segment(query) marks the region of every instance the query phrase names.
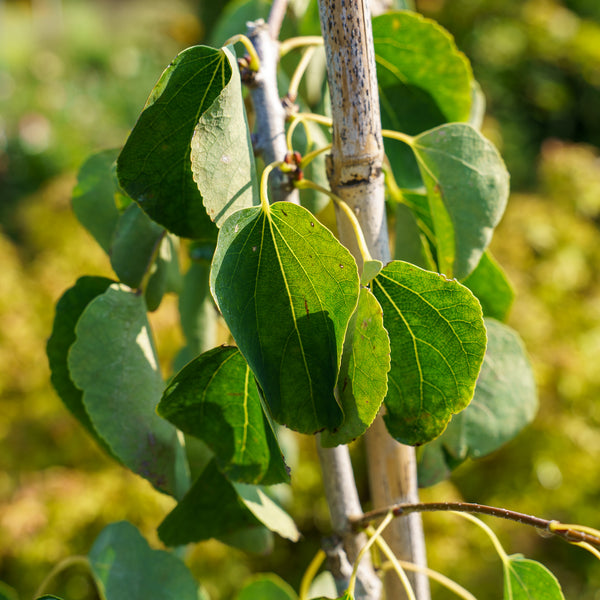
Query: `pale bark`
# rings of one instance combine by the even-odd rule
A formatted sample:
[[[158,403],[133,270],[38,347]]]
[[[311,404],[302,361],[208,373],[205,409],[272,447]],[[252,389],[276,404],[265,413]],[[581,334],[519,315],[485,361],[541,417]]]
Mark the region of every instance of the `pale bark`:
[[[384,185],[381,169],[384,152],[382,138],[374,53],[368,0],[319,0],[321,26],[325,44],[333,123],[333,137],[332,150],[328,160],[328,174],[332,190],[351,207],[359,221],[372,257],[388,262],[390,258],[385,209]],[[401,502],[415,502],[418,498],[414,449],[398,444],[388,435],[381,414],[366,435],[370,484],[374,506],[379,507]],[[398,558],[424,566],[426,562],[421,520],[410,517],[393,520],[384,536]],[[338,210],[338,228],[341,241],[351,250],[361,267],[362,262],[353,231],[344,215]],[[386,580],[386,595],[389,600],[402,600],[407,594],[392,573]],[[430,597],[428,580],[420,574],[410,574],[410,578],[418,599],[426,600]]]
[[[260,61],[260,69],[246,84],[250,90],[255,115],[256,127],[253,136],[254,151],[263,158],[265,164],[283,160],[287,151],[285,131],[286,114],[282,104],[277,84],[277,68],[279,56],[278,48],[279,42],[271,36],[269,25],[262,20],[258,20],[247,25],[247,33],[258,54]],[[270,176],[270,198],[271,202],[280,201],[290,201],[299,205],[298,191],[294,189],[287,176],[275,169]]]

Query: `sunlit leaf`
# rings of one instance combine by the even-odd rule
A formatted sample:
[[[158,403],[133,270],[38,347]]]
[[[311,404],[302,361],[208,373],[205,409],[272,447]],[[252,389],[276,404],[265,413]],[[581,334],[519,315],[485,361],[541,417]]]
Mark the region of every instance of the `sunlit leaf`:
[[[512,555],[504,565],[504,600],[565,600],[559,583],[554,575],[541,563],[525,558],[521,555]]]
[[[81,167],[78,174],[77,183],[73,191],[72,200],[73,210],[78,220],[92,235],[103,249],[109,253],[112,237],[120,214],[114,197],[119,194],[118,185],[113,169],[116,159],[121,149],[110,149],[95,154],[89,157]]]
[[[431,485],[449,475],[450,471],[466,459],[482,457],[494,451],[513,438],[535,418],[538,404],[534,377],[526,352],[518,335],[509,327],[492,319],[485,319],[488,343],[484,360],[472,401],[466,409],[454,417],[443,434],[438,439],[424,447],[419,463],[419,480],[422,485]]]
[[[239,71],[234,57],[230,50],[224,49],[232,71],[231,78],[209,108],[202,114],[194,131],[191,143],[191,162],[193,177],[202,196],[204,205],[211,219],[220,227],[231,213],[242,208],[260,204],[254,159],[254,155],[244,107]]]
[[[441,272],[448,276],[462,279],[474,270],[491,239],[493,231],[503,214],[507,202],[509,190],[509,176],[503,161],[495,147],[469,124],[453,123],[435,128],[416,137],[412,144],[428,194],[430,213],[433,220],[438,264]]]
[[[300,534],[292,518],[277,504],[268,496],[260,486],[251,485],[239,483],[234,483],[234,487],[247,508],[266,526],[272,531],[289,540],[296,541],[300,538]]]
[[[341,423],[342,413],[334,394],[346,328],[357,303],[359,287],[356,263],[348,251],[304,208],[287,203],[276,203],[272,206],[244,209],[233,214],[221,229],[211,272],[211,288],[234,338],[256,377],[274,419],[297,431],[311,433],[325,429],[333,430]]]
[[[117,171],[120,184],[127,193],[138,202],[151,218],[172,232],[183,237],[198,238],[213,238],[215,228],[207,215],[200,193],[192,176],[190,155],[192,137],[199,118],[207,111],[231,79],[232,69],[225,51],[203,46],[195,46],[181,52],[164,72],[152,92],[117,161]]]
[[[390,344],[388,335],[383,325],[382,309],[370,290],[361,288],[359,302],[350,324],[345,342],[338,384],[338,393],[344,414],[344,420],[340,428],[335,433],[323,432],[321,442],[324,447],[347,443],[363,434],[374,420],[387,393],[387,376],[390,366]]]
[[[79,279],[74,286],[65,292],[57,304],[52,333],[47,343],[47,354],[51,371],[51,382],[64,404],[100,445],[106,451],[110,453],[110,449],[103,438],[99,436],[90,419],[83,402],[83,393],[73,382],[68,364],[68,353],[71,346],[76,340],[75,327],[81,315],[90,302],[98,296],[104,293],[113,281],[107,278],[86,276]]]
[[[272,573],[255,575],[248,581],[244,585],[238,594],[235,600],[296,600],[298,596],[290,585],[278,576]]]
[[[402,12],[396,11],[373,18],[373,32],[383,127],[412,135],[418,134],[447,122],[468,121],[472,100],[471,90],[472,74],[469,62],[463,53],[458,50],[451,35],[437,23],[414,12]],[[386,152],[401,188],[413,188],[422,186],[421,177],[410,149],[402,142],[385,139]]]
[[[187,365],[174,378],[165,391],[158,407],[159,414],[174,424],[185,433],[200,438],[212,449],[223,472],[232,480],[258,483],[268,468],[270,456],[262,409],[254,378],[245,360],[236,347],[219,347],[202,354]]]
[[[135,527],[130,523],[123,521],[108,525],[98,536],[89,553],[90,566],[95,580],[103,593],[102,597],[108,600],[143,600],[149,598],[160,600],[198,600],[199,596],[198,585],[186,565],[172,553],[161,550],[153,550]]]
[[[253,530],[264,525],[278,534],[293,540],[298,539],[299,534],[290,516],[265,495],[260,487],[243,484],[232,484],[221,472],[213,459],[207,466],[185,496],[164,520],[158,528],[159,537],[166,545],[175,546],[215,538],[227,541],[229,537],[243,530]]]
[[[404,443],[413,445],[428,442],[442,433],[452,415],[464,409],[471,400],[485,351],[486,337],[480,305],[469,290],[457,282],[407,263],[396,261],[388,264],[373,281],[372,289],[383,310],[383,323],[389,334],[391,346],[391,368],[388,380],[388,392],[385,402],[387,412],[385,419],[387,427],[393,437]]]
[[[178,440],[176,429],[156,414],[155,409],[164,388],[150,331],[143,297],[121,284],[113,284],[89,303],[83,312],[75,329],[76,339],[69,351],[68,364],[74,384],[83,392],[83,404],[95,429],[119,459],[129,468],[147,479],[160,490],[179,496],[188,486],[183,450]]]

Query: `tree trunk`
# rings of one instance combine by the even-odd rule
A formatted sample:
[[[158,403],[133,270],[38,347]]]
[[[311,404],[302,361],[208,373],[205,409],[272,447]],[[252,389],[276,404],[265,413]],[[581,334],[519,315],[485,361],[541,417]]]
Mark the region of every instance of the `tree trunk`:
[[[384,185],[381,169],[384,152],[382,138],[374,50],[368,0],[319,0],[321,26],[325,44],[333,123],[332,153],[328,158],[328,174],[332,191],[348,204],[357,216],[372,256],[386,263],[390,258],[385,208]],[[380,414],[366,435],[370,484],[374,508],[401,502],[418,502],[415,453],[413,449],[397,443],[389,436]],[[410,516],[393,520],[384,536],[399,559],[425,566],[426,560],[421,519]],[[354,233],[342,211],[337,211],[338,228],[341,241],[349,248],[362,269],[362,258],[356,246]],[[390,600],[402,600],[408,597],[394,573],[386,577],[386,597]],[[427,577],[417,574],[408,574],[418,600],[427,600],[430,596]]]

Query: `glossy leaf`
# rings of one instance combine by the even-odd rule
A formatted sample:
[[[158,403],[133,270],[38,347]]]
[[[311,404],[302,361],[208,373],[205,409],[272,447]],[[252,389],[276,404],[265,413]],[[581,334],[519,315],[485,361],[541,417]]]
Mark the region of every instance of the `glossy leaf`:
[[[92,155],[84,162],[79,171],[76,185],[73,191],[72,200],[73,210],[78,220],[92,235],[101,247],[108,253],[110,248],[113,235],[120,213],[114,198],[119,192],[118,184],[113,169],[116,159],[121,149],[110,149]]]
[[[542,564],[519,555],[512,555],[504,565],[504,600],[565,600],[559,583],[554,575]]]
[[[385,402],[387,413],[384,418],[388,429],[392,436],[403,443],[417,445],[430,441],[441,434],[452,416],[465,408],[471,400],[485,351],[486,337],[480,305],[469,290],[455,281],[400,261],[395,261],[388,264],[373,281],[372,289],[383,310],[383,321],[390,338],[391,348],[391,368],[388,380],[388,392]]]
[[[66,291],[57,303],[52,332],[47,345],[47,352],[51,373],[51,382],[64,404],[104,450],[110,453],[109,447],[95,429],[83,403],[83,393],[73,382],[68,364],[68,354],[69,350],[76,339],[75,330],[76,325],[81,315],[91,301],[104,293],[113,281],[107,278],[86,276],[79,279],[73,287]]]
[[[430,213],[433,220],[438,264],[441,272],[450,277],[464,278],[474,270],[491,239],[493,231],[503,214],[509,194],[509,176],[503,161],[495,147],[469,124],[453,123],[435,128],[416,137],[412,144],[428,194]]]
[[[112,242],[110,256],[112,266],[120,281],[133,288],[138,288],[155,259],[159,245],[165,233],[165,229],[152,221],[140,208],[137,204],[131,204],[119,219]]]
[[[246,582],[238,594],[236,600],[297,600],[298,596],[290,585],[278,576],[273,573],[256,575]]]
[[[347,250],[304,208],[288,203],[276,203],[271,206],[246,209],[234,213],[221,228],[211,272],[211,290],[238,346],[253,371],[274,419],[278,422],[303,433],[312,433],[325,429],[333,430],[341,423],[342,413],[334,394],[346,329],[357,302],[359,289],[356,263]]]
[[[186,565],[173,554],[162,550],[153,550],[139,532],[132,524],[123,521],[111,524],[104,528],[94,543],[89,553],[90,566],[96,583],[103,592],[102,596],[108,600],[144,600],[151,598],[158,600],[198,600],[199,596],[198,585]]]
[[[388,335],[383,325],[382,309],[370,290],[363,287],[360,291],[359,302],[350,324],[345,342],[338,384],[338,393],[344,414],[344,420],[340,428],[334,433],[324,432],[321,436],[321,445],[328,447],[348,443],[363,434],[374,420],[387,393],[387,378],[390,367],[390,344]]]
[[[208,217],[191,171],[191,140],[199,118],[207,111],[231,79],[232,70],[225,51],[203,46],[195,46],[181,52],[164,72],[152,92],[117,161],[117,171],[121,187],[138,202],[151,218],[172,232],[183,237],[209,239],[215,235],[215,228]]]
[[[164,393],[158,407],[158,413],[185,433],[202,439],[213,451],[221,469],[231,480],[258,483],[268,468],[270,456],[262,409],[254,378],[245,360],[236,347],[219,347],[202,354],[187,365],[174,378]]]
[[[211,219],[220,227],[230,214],[240,209],[260,204],[253,151],[243,100],[240,77],[235,58],[229,49],[224,49],[232,74],[230,80],[211,105],[200,117],[191,141],[191,162],[193,177],[202,196],[204,205]]]
[[[177,496],[181,495],[188,485],[184,464],[183,450],[178,440],[176,429],[157,415],[155,409],[164,388],[147,319],[144,298],[122,284],[113,284],[103,293],[90,302],[82,313],[75,329],[76,339],[69,351],[68,364],[74,384],[83,392],[83,403],[96,431],[106,442],[116,456],[129,468],[147,479],[157,488]]]
[[[438,24],[413,12],[403,12],[395,11],[373,18],[373,32],[383,128],[415,135],[447,122],[468,121],[472,100],[471,90],[472,74],[468,60],[457,48],[451,35]],[[411,150],[402,142],[385,139],[386,152],[401,188],[416,188],[423,184]]]
[[[452,469],[468,458],[479,458],[496,450],[513,438],[534,419],[538,405],[534,375],[525,350],[519,336],[509,327],[493,319],[485,319],[488,341],[486,353],[475,391],[474,398],[468,407],[453,418],[445,432],[436,440],[425,447],[419,464],[420,484],[431,485],[446,477]]]
[[[514,299],[514,291],[506,275],[489,251],[485,251],[475,270],[462,282],[476,295],[482,306],[484,317],[491,317],[500,321],[506,320]]]

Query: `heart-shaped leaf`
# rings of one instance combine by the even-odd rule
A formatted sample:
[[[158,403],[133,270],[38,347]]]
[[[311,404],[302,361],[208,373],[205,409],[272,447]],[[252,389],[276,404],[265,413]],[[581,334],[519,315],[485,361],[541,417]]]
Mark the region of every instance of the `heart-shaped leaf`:
[[[290,585],[278,576],[270,573],[268,574],[262,574],[252,577],[250,581],[246,581],[243,587],[238,594],[236,600],[297,600],[298,596]]]
[[[229,50],[225,49],[232,73],[231,78],[209,108],[200,117],[191,141],[191,162],[193,177],[202,196],[204,205],[211,219],[220,227],[230,214],[240,209],[260,204],[254,159],[254,155],[244,108],[239,71],[233,55]]]
[[[348,443],[363,434],[374,420],[387,393],[387,377],[390,366],[390,344],[388,335],[383,325],[382,309],[369,289],[361,288],[358,305],[349,326],[344,348],[338,384],[338,393],[344,414],[344,420],[340,428],[334,433],[324,432],[321,436],[321,444],[326,447]]]
[[[79,221],[92,235],[103,249],[108,253],[120,213],[114,198],[119,192],[118,183],[113,170],[120,149],[110,149],[92,155],[82,164],[77,177],[77,183],[73,191],[72,200],[73,211]]]
[[[198,586],[189,570],[181,560],[171,553],[161,550],[152,550],[139,532],[132,524],[123,521],[108,525],[96,539],[89,553],[90,566],[94,577],[106,600],[142,600],[148,598],[159,600],[199,600]]]
[[[117,172],[121,186],[147,213],[154,220],[172,232],[183,237],[202,239],[215,237],[215,228],[207,214],[198,188],[193,179],[191,167],[191,142],[198,120],[210,107],[231,80],[232,68],[225,50],[199,46],[195,46],[182,51],[164,72],[152,92],[117,161]]]
[[[454,417],[442,435],[433,442],[424,447],[419,462],[419,481],[421,485],[431,485],[448,476],[451,470],[468,458],[478,458],[491,453],[516,436],[535,416],[538,404],[534,377],[526,352],[518,335],[509,327],[493,319],[485,319],[488,343],[484,360],[472,401],[466,409]]]
[[[452,415],[464,409],[470,403],[485,352],[486,335],[479,303],[469,290],[456,281],[400,261],[395,261],[388,264],[373,281],[372,289],[383,310],[383,321],[390,338],[391,348],[391,368],[388,380],[388,392],[385,402],[387,410],[385,421],[390,434],[403,443],[417,445],[430,441],[442,433]]]
[[[450,123],[416,136],[411,144],[427,189],[430,214],[433,222],[439,269],[449,277],[465,278],[475,269],[490,241],[495,227],[503,215],[508,198],[509,188],[509,176],[503,161],[495,147],[470,125],[459,123]]]
[[[559,583],[554,575],[541,563],[525,558],[521,555],[511,555],[504,564],[504,600],[565,600]]]
[[[253,371],[274,419],[278,422],[303,433],[313,433],[325,429],[334,430],[342,421],[342,412],[334,395],[344,339],[349,320],[357,304],[359,285],[356,263],[348,251],[304,208],[288,203],[276,203],[271,206],[244,209],[231,215],[221,229],[211,271],[211,290],[238,346]]]
[[[149,270],[156,257],[158,248],[165,234],[164,228],[155,223],[140,208],[137,204],[132,203],[121,216],[117,224],[111,246],[110,257],[112,266],[120,281],[133,288],[139,287],[145,275]]]
[[[103,293],[90,302],[82,313],[75,329],[76,339],[69,351],[68,364],[74,384],[83,392],[83,404],[95,429],[123,464],[147,479],[157,488],[178,497],[189,485],[183,450],[179,442],[176,429],[156,414],[155,409],[164,387],[157,360],[143,297],[121,284],[113,284]]]
[[[266,495],[259,487],[242,484],[232,484],[220,471],[215,460],[211,460],[185,496],[158,527],[159,536],[166,545],[175,546],[214,538],[226,540],[228,536],[240,531],[265,526],[285,537],[296,541],[299,537],[299,533],[290,517],[270,499]]]
[[[418,134],[447,122],[468,121],[472,100],[471,86],[473,79],[470,65],[464,54],[458,50],[451,35],[437,23],[414,12],[396,12],[387,13],[373,18],[373,34],[377,68],[377,74],[383,127],[412,135]],[[422,180],[412,152],[404,143],[386,138],[385,148],[399,185],[403,188],[417,188],[422,186]]]
[[[107,278],[86,276],[79,279],[73,287],[66,291],[57,303],[52,332],[47,345],[47,352],[51,373],[51,381],[56,391],[65,405],[105,451],[112,453],[104,439],[99,435],[91,421],[83,402],[83,393],[73,382],[68,364],[68,351],[76,339],[75,328],[80,316],[91,301],[105,292],[110,285],[115,282]]]
[[[158,413],[186,433],[203,440],[213,451],[221,469],[232,480],[250,483],[258,483],[267,471],[271,458],[267,436],[272,434],[270,427],[265,421],[257,388],[252,374],[245,360],[236,347],[219,347],[204,353],[184,367],[174,378],[164,393],[158,407]]]

